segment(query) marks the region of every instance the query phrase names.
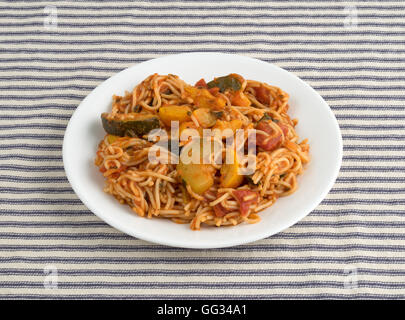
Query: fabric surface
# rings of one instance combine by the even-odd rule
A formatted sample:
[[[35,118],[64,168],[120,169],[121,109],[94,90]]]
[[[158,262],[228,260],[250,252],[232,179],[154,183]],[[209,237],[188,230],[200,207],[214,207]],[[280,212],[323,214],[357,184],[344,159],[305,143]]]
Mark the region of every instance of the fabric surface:
[[[0,292],[0,298],[209,298],[405,298],[405,106],[405,3],[401,1],[223,1],[146,1],[18,1],[0,2]],[[110,227],[90,212],[72,191],[64,172],[61,149],[65,128],[72,114],[82,99],[104,80],[128,66],[162,55],[190,51],[215,51],[241,54],[273,63],[297,75],[316,89],[330,105],[341,127],[344,143],[344,159],[336,184],[321,205],[303,220],[287,230],[270,238],[243,246],[213,250],[187,250],[156,245],[132,238]]]

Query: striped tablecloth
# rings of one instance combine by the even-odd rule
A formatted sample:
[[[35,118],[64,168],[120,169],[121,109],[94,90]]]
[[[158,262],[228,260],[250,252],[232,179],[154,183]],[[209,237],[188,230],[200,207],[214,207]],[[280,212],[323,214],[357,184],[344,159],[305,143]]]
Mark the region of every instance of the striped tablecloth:
[[[0,5],[0,298],[355,298],[405,298],[405,285],[405,8],[403,1],[238,1],[100,1],[2,1]],[[66,126],[77,105],[99,83],[128,66],[162,55],[189,51],[216,51],[241,54],[271,62],[297,75],[314,87],[330,105],[340,124],[344,142],[344,159],[340,174],[334,187],[322,204],[301,222],[276,236],[244,246],[215,250],[185,250],[156,245],[132,238],[108,226],[89,211],[74,194],[65,176],[61,154],[61,146]]]

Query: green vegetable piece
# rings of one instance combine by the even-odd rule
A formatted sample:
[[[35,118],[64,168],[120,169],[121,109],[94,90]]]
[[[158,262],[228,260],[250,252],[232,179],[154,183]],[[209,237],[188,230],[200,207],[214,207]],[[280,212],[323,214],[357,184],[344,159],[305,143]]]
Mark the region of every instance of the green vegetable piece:
[[[220,77],[219,77],[207,83],[208,88],[218,87],[222,93],[229,89],[234,90],[232,91],[237,91],[241,89],[241,84],[239,80],[231,75]]]
[[[109,134],[122,137],[122,136],[135,137],[141,137],[149,132],[154,129],[160,128],[160,123],[158,117],[153,115],[145,114],[137,114],[134,118],[122,120],[120,119],[108,119],[108,113],[103,113],[101,116],[103,128]]]

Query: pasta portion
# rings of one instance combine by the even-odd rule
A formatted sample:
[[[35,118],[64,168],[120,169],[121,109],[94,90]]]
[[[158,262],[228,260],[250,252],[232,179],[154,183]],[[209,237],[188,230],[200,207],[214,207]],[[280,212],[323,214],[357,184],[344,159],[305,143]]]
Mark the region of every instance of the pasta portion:
[[[292,194],[297,188],[297,176],[303,173],[304,165],[310,161],[308,140],[300,141],[295,129],[298,121],[287,115],[289,95],[279,88],[258,81],[248,80],[237,74],[218,77],[207,83],[203,78],[194,85],[188,84],[175,75],[165,75],[153,74],[123,96],[113,96],[112,111],[101,115],[103,126],[107,133],[98,147],[95,163],[105,178],[105,191],[115,197],[120,203],[128,205],[138,216],[151,218],[156,217],[169,219],[174,222],[189,224],[192,230],[199,230],[202,225],[215,226],[233,226],[243,222],[254,223],[260,221],[259,212],[273,205],[278,198]],[[195,154],[199,161],[189,162],[184,160]],[[156,161],[152,161],[151,154],[155,155]]]

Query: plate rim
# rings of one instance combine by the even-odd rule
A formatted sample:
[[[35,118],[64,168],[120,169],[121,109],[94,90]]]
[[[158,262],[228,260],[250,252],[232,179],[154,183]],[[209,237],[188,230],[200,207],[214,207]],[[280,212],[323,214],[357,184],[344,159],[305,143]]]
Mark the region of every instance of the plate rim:
[[[172,247],[194,249],[209,249],[226,248],[246,244],[266,238],[282,232],[300,221],[311,213],[325,198],[335,183],[341,168],[343,157],[343,141],[340,127],[335,115],[329,105],[318,92],[307,83],[296,75],[272,63],[243,55],[218,52],[187,52],[183,53],[165,55],[144,61],[130,66],[114,74],[96,86],[79,104],[73,113],[66,127],[62,147],[62,156],[65,173],[70,185],[78,198],[90,211],[103,221],[112,227],[132,237],[153,243]],[[169,59],[180,56],[194,56],[192,55],[219,56],[231,56],[250,60],[256,63],[270,65],[282,72],[287,73],[303,84],[303,85],[320,99],[327,108],[326,108],[333,121],[335,130],[338,138],[336,142],[338,157],[337,161],[328,184],[320,194],[317,201],[314,201],[309,210],[307,209],[295,222],[287,223],[285,227],[276,232],[271,232],[266,235],[262,233],[245,237],[240,240],[236,239],[217,245],[209,245],[188,243],[172,240],[160,240],[146,234],[137,235],[137,230],[127,228],[108,215],[104,215],[98,212],[99,211],[86,197],[82,197],[76,186],[68,161],[67,151],[68,147],[69,133],[78,114],[77,110],[90,99],[89,96],[95,91],[107,85],[122,73],[130,69],[135,68],[141,65],[152,63],[157,60],[162,60]]]

